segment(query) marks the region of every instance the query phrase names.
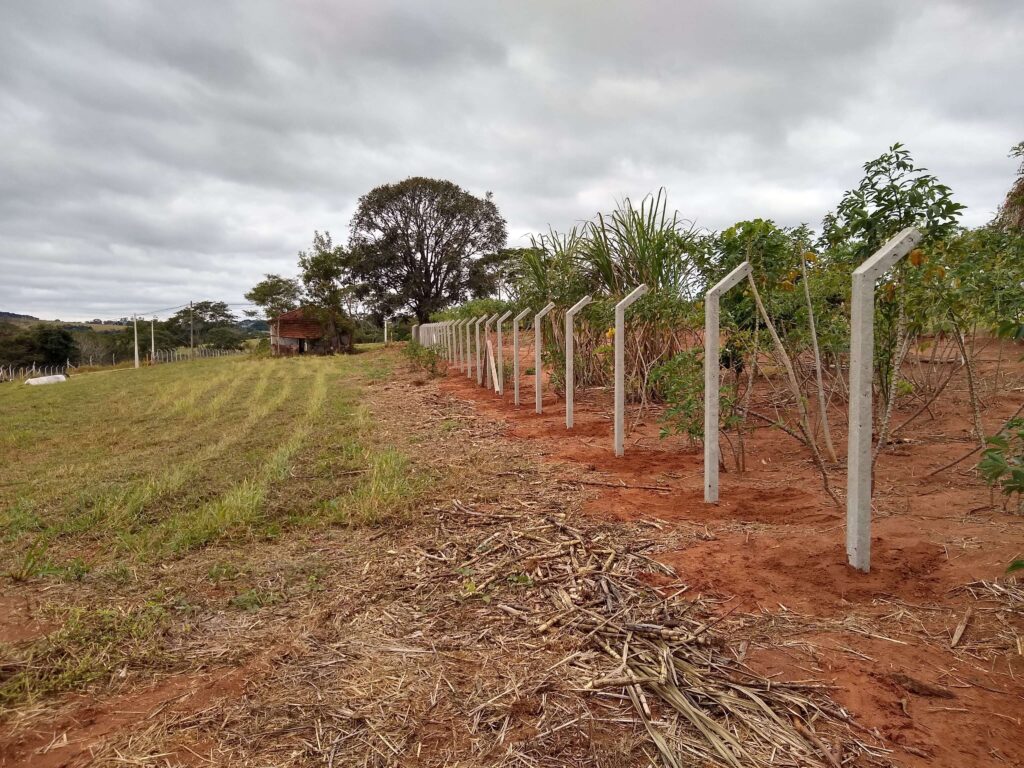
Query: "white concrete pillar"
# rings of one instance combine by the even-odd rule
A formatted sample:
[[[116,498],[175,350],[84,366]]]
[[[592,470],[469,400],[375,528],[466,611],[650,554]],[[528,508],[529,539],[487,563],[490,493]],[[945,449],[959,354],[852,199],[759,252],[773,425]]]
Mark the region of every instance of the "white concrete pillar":
[[[477,384],[483,386],[483,366],[481,340],[481,324],[489,318],[485,315],[477,318],[474,324],[475,336],[475,348]]]
[[[566,408],[565,421],[567,429],[572,429],[574,421],[574,316],[584,307],[593,301],[590,295],[584,297],[566,311],[565,320],[565,381],[566,391],[565,396]]]
[[[503,364],[504,358],[502,325],[512,314],[512,310],[508,310],[499,316],[496,322],[497,334],[496,352],[497,360],[498,394],[503,396],[504,392],[504,371]]]
[[[419,324],[414,324],[411,329],[411,341],[414,345],[419,343]]]
[[[534,316],[534,348],[535,372],[534,376],[535,380],[535,411],[539,414],[543,413],[542,400],[542,326],[541,322],[544,316],[548,314],[555,306],[554,302],[549,302],[543,309]]]
[[[614,450],[615,456],[620,457],[624,455],[624,415],[625,403],[624,380],[624,313],[628,307],[647,293],[649,288],[642,283],[615,305],[614,374]]]
[[[472,333],[471,328],[475,321],[471,318],[465,322],[465,342],[466,364],[466,374],[467,378],[472,378],[473,361],[472,356],[471,333]]]
[[[708,503],[717,503],[719,496],[719,434],[720,394],[719,390],[720,370],[720,297],[746,277],[752,271],[749,262],[745,261],[734,269],[706,293],[705,302],[704,377],[704,500]]]
[[[874,302],[875,281],[922,241],[922,234],[914,228],[907,228],[891,239],[853,271],[852,277],[849,424],[847,466],[848,473],[847,496],[847,552],[849,565],[865,572],[870,570],[872,471],[872,405]]]
[[[133,317],[134,335],[134,366],[137,370],[140,366],[138,339],[138,328],[137,317]]]
[[[490,327],[497,319],[499,315],[496,312],[494,315],[486,318],[484,324],[484,345],[490,340]],[[493,382],[491,382],[490,367],[485,364],[484,377],[483,386],[488,389],[492,388]]]
[[[513,369],[514,391],[514,405],[518,407],[520,404],[520,347],[519,334],[521,321],[530,313],[530,309],[526,308],[512,319],[513,335]]]

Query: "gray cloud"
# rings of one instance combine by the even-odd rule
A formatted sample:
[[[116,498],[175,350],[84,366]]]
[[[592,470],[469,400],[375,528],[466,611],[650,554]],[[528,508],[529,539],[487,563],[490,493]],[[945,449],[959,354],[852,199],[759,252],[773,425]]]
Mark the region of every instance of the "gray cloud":
[[[1014,85],[1024,67],[1024,7],[1018,2],[778,2],[609,3],[329,2],[137,3],[119,0],[89,3],[7,0],[0,13],[0,309],[67,318],[119,315],[208,297],[234,301],[266,271],[290,272],[314,229],[329,229],[342,240],[357,197],[377,184],[419,174],[451,178],[474,192],[494,191],[516,245],[530,231],[567,227],[622,198],[667,187],[672,205],[702,226],[716,229],[755,215],[814,225],[860,177],[860,165],[898,139],[955,190],[972,225],[989,219],[1009,185],[1015,167],[1005,151],[1023,138],[1024,96]]]

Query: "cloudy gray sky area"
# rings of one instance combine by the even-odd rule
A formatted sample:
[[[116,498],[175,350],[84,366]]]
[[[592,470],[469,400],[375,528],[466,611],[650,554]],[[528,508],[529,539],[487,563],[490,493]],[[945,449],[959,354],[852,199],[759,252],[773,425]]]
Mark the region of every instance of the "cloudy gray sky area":
[[[510,245],[525,244],[525,233],[569,226],[620,199],[667,187],[671,207],[712,230],[755,216],[814,225],[860,177],[861,165],[898,139],[954,190],[971,225],[989,220],[1010,185],[1016,165],[1006,151],[1024,138],[1024,2],[799,1],[775,2],[417,2],[308,0],[193,2],[3,0],[0,4],[0,310],[71,319],[113,317],[209,298],[235,302],[265,272],[294,273],[296,252],[310,244],[313,229],[328,229],[343,242],[357,197],[378,184],[417,175],[448,178],[478,194],[490,189],[509,224]]]

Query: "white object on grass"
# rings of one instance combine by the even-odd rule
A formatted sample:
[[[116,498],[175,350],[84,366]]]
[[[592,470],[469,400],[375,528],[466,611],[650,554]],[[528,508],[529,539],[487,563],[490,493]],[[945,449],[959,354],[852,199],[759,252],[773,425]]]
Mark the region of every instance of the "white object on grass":
[[[52,375],[26,379],[25,384],[34,386],[51,384],[63,382],[67,380],[67,376],[60,374]]]

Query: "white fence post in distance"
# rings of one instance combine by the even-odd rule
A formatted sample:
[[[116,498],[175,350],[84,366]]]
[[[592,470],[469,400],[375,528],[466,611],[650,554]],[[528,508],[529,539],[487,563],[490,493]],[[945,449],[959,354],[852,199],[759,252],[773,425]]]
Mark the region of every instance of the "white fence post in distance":
[[[477,385],[483,386],[483,366],[481,342],[481,324],[487,320],[487,315],[477,318],[474,324],[475,332],[475,346],[477,377]]]
[[[497,319],[498,315],[496,312],[494,315],[486,318],[484,324],[484,340],[485,352],[487,344],[490,340],[490,330],[491,324]],[[485,361],[483,383],[483,387],[490,389],[493,383],[491,380],[491,368],[487,363],[485,354]]]
[[[645,284],[641,284],[615,305],[614,372],[614,455],[620,457],[624,455],[624,417],[625,403],[624,380],[624,344],[625,338],[624,315],[626,308],[642,297],[649,291]]]
[[[542,399],[542,318],[550,312],[555,306],[554,302],[549,302],[543,309],[534,316],[534,358],[535,364],[534,368],[535,372],[535,411],[539,414],[543,413]]]
[[[847,509],[847,551],[849,565],[867,573],[870,568],[872,437],[872,373],[873,365],[874,293],[876,280],[914,248],[922,239],[921,232],[911,227],[900,232],[854,270],[852,277],[849,406]]]
[[[565,419],[566,429],[572,429],[574,424],[574,316],[584,307],[593,301],[590,295],[584,297],[566,311],[565,320],[565,402],[566,406]]]
[[[513,368],[514,390],[514,406],[520,406],[520,348],[519,333],[521,321],[530,313],[530,309],[526,308],[512,319],[513,327]]]
[[[512,314],[512,310],[508,310],[497,319],[497,341],[496,345],[497,361],[498,394],[503,396],[504,392],[504,361],[503,340],[502,325]]]
[[[719,432],[720,394],[719,390],[720,370],[720,297],[746,277],[752,271],[749,262],[743,261],[705,294],[704,384],[704,499],[706,503],[717,503],[719,499]]]

